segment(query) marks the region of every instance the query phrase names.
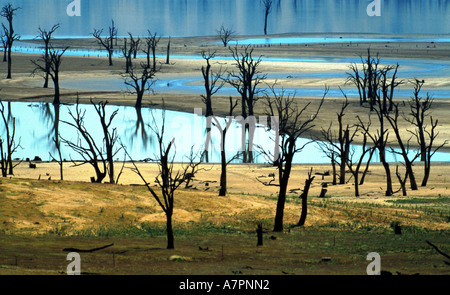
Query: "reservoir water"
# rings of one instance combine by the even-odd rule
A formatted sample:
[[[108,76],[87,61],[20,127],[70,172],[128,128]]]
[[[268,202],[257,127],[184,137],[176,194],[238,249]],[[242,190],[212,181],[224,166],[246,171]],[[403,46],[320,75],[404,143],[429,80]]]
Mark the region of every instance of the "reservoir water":
[[[68,112],[75,114],[75,105],[62,105],[58,108],[46,103],[27,103],[15,102],[10,104],[11,113],[16,119],[16,142],[20,142],[21,148],[14,154],[14,158],[21,159],[39,157],[45,161],[51,160],[50,154],[57,155],[53,140],[58,132],[64,139],[75,142],[80,138],[75,129],[64,122],[74,122]],[[134,160],[142,160],[153,158],[159,152],[156,148],[154,135],[147,124],[155,125],[152,118],[157,122],[157,126],[161,127],[162,117],[162,111],[158,109],[142,108],[141,113],[132,107],[121,107],[108,105],[106,109],[108,116],[118,109],[118,113],[114,120],[110,129],[116,128],[120,139]],[[187,113],[171,111],[165,111],[165,142],[175,139],[175,162],[186,162],[192,146],[194,151],[204,150],[206,119],[200,112]],[[318,145],[306,139],[299,139],[298,146],[309,144],[293,158],[295,163],[329,163],[329,159],[320,151]],[[257,146],[261,147],[266,151],[274,151],[274,133],[263,128],[264,118],[259,117],[254,139],[254,149],[255,155],[262,151]],[[85,113],[85,127],[101,147],[103,136],[96,112],[92,105],[80,105],[80,110]],[[226,142],[226,149],[230,157],[242,150],[242,126],[235,120],[227,133]],[[212,144],[210,148],[210,162],[220,163],[221,139],[221,134],[218,127],[213,127],[211,132]],[[62,145],[62,156],[67,160],[81,160],[80,156],[67,146]],[[432,161],[450,162],[450,153],[437,152]],[[394,162],[401,159],[388,152],[389,161]],[[261,156],[257,156],[255,162],[260,163],[268,162]],[[218,123],[225,127],[225,118],[218,118]],[[121,161],[124,156],[122,152],[115,156]],[[4,137],[5,131],[1,127],[0,134]],[[359,147],[355,146],[355,153],[358,154]],[[5,109],[9,109],[6,102],[3,102]],[[267,123],[271,118],[265,118]]]
[[[69,16],[66,11],[70,0],[14,0],[12,5],[21,7],[16,16],[16,32],[24,38],[36,37],[38,27],[48,28],[59,22],[61,26],[55,36],[64,37],[85,37],[90,35],[94,28],[107,30],[113,18],[118,28],[118,34],[122,36],[130,32],[136,35],[145,35],[148,29],[163,36],[198,36],[215,35],[218,28],[222,25],[231,28],[240,35],[263,35],[264,11],[260,0],[141,0],[130,1],[120,0],[80,0],[81,7],[80,16]],[[268,21],[268,34],[291,33],[350,33],[391,35],[396,34],[450,34],[450,0],[381,0],[380,16],[370,17],[367,13],[367,6],[373,1],[365,0],[275,0]],[[9,0],[0,0],[0,5],[10,2]]]

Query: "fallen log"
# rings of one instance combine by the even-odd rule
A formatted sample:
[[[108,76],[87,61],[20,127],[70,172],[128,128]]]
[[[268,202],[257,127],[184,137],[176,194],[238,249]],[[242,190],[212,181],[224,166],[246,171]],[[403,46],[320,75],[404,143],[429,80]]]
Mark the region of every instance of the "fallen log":
[[[114,243],[107,245],[97,248],[86,250],[74,248],[66,248],[62,250],[65,252],[76,252],[85,253],[89,253],[105,249],[106,248],[110,247],[114,245]]]
[[[447,254],[442,251],[436,246],[430,242],[428,241],[425,242],[432,247],[441,255],[450,260],[450,255]],[[448,261],[444,261],[445,264],[450,265],[450,262]]]

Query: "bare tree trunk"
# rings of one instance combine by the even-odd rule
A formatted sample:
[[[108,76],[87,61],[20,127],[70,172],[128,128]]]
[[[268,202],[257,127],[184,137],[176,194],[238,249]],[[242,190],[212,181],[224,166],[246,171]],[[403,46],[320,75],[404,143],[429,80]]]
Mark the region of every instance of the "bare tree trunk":
[[[386,183],[387,187],[386,189],[385,196],[392,196],[393,192],[392,183],[392,179],[389,165],[387,161],[386,161],[383,156],[382,164],[385,170],[386,176]]]
[[[166,220],[167,220],[166,224],[167,242],[167,249],[173,249],[175,248],[174,243],[174,236],[172,222],[172,212],[166,212]]]
[[[313,181],[315,177],[313,176],[312,175],[312,168],[311,170],[308,174],[308,179],[306,179],[304,188],[303,192],[300,197],[301,197],[302,201],[302,209],[300,218],[298,223],[297,226],[303,226],[305,223],[307,215],[307,200],[310,188]]]
[[[333,175],[332,184],[335,185],[337,184],[337,178],[336,163],[334,158],[334,154],[332,154],[332,170]]]
[[[113,66],[112,55],[113,55],[113,51],[112,46],[111,48],[108,52],[109,64],[109,66]]]
[[[227,191],[227,173],[226,169],[227,165],[226,154],[224,149],[222,149],[221,154],[221,170],[220,183],[220,187],[219,196],[225,196]]]
[[[398,170],[398,164],[396,167],[396,175],[398,179],[401,186],[402,194],[403,196],[407,196],[406,183],[406,179],[408,176],[409,175],[407,171],[406,176],[403,180]]]
[[[431,160],[427,158],[424,163],[424,176],[421,185],[423,187],[427,186],[428,181],[431,169]]]
[[[49,48],[48,43],[46,43],[45,46],[45,53],[46,69],[45,73],[44,82],[43,88],[48,88],[49,76],[50,67],[49,56],[48,52]]]
[[[7,79],[11,79],[12,77],[11,73],[12,65],[12,59],[11,55],[12,47],[11,49],[12,45],[11,43],[8,47],[8,66]]]
[[[284,170],[282,174],[282,178],[280,180],[280,186],[279,195],[277,203],[275,221],[274,228],[273,232],[279,232],[283,231],[284,210],[286,198],[288,183],[291,171],[292,163],[292,157],[288,154],[287,157]]]
[[[369,158],[366,164],[366,166],[363,173],[362,174],[361,181],[360,179],[359,185],[363,185],[365,180],[365,178],[369,170],[370,165],[371,161],[372,158],[375,151],[375,150],[373,147],[372,150],[370,152]]]
[[[257,231],[256,229],[257,235],[257,246],[263,246],[263,228],[261,223],[259,223],[257,227]]]
[[[53,104],[56,105],[60,105],[60,94],[59,79],[56,77],[55,76],[54,83],[54,97]]]
[[[169,39],[167,49],[166,64],[170,64],[170,49],[171,43],[171,39],[169,36]]]
[[[285,205],[286,196],[288,180],[284,178],[280,181],[280,189],[277,203],[275,220],[273,232],[282,232],[283,230],[284,209]]]
[[[136,108],[140,109],[142,107],[143,93],[142,91],[137,91],[137,98],[136,102],[135,107]]]
[[[153,63],[153,71],[156,71],[156,46],[152,47]]]
[[[359,187],[359,173],[357,170],[356,173],[353,174],[353,176],[355,180],[354,185],[355,197],[359,197],[360,196]]]

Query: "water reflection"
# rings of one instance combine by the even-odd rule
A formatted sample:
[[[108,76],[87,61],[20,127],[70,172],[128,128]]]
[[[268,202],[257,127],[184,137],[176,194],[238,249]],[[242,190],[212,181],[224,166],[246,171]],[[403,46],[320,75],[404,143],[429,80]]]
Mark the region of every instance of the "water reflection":
[[[74,105],[63,105],[59,106],[46,104],[31,104],[15,102],[10,104],[16,116],[16,137],[21,139],[21,145],[24,149],[19,149],[13,157],[22,159],[38,157],[42,159],[52,161],[49,152],[55,152],[55,143],[52,139],[58,134],[64,134],[64,139],[76,141],[77,135],[71,127],[58,122],[70,121],[69,110],[74,109]],[[155,154],[155,147],[151,144],[152,136],[147,125],[152,121],[152,111],[159,119],[161,110],[146,108],[138,110],[132,107],[120,107],[107,105],[106,110],[108,115],[119,108],[118,113],[113,122],[111,128],[116,128],[121,140],[134,160],[142,160],[150,158]],[[170,111],[166,111],[166,128],[165,132],[166,140],[175,138],[176,152],[175,161],[184,162],[192,149],[198,150],[204,147],[206,120],[202,115]],[[320,153],[317,144],[309,144],[303,151],[295,156],[294,163],[329,163],[329,159]],[[239,122],[233,122],[227,134],[226,149],[229,157],[242,150],[241,145],[242,128]],[[92,105],[81,105],[80,108],[86,111],[85,126],[97,142],[102,142],[103,131],[97,122],[97,115]],[[212,143],[209,150],[209,163],[220,163],[220,133],[218,128],[212,128],[211,133]],[[269,150],[274,148],[274,144],[271,138],[272,134],[260,126],[255,131],[254,144],[262,146]],[[74,152],[62,145],[61,158],[76,160]],[[450,162],[450,153],[437,152],[432,160]],[[255,153],[255,164],[266,161]],[[389,161],[397,161],[395,155],[389,154]],[[304,144],[310,140],[301,138],[299,144]],[[357,151],[358,146],[354,146]]]

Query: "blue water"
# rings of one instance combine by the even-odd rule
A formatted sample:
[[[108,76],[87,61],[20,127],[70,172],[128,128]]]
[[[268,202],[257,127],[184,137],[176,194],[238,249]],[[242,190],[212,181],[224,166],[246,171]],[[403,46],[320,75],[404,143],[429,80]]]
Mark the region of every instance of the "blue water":
[[[66,9],[71,0],[0,0],[0,5],[10,2],[22,8],[16,15],[16,32],[22,36],[35,36],[39,27],[48,28],[57,23],[62,24],[55,36],[89,36],[94,28],[107,30],[113,18],[118,28],[118,34],[122,36],[130,32],[135,35],[145,35],[148,29],[163,36],[203,36],[216,35],[216,31],[221,25],[232,28],[240,35],[263,35],[264,17],[261,1],[257,0],[139,0],[132,1],[118,0],[81,0],[81,16],[68,17]],[[268,20],[268,34],[293,33],[349,33],[390,35],[395,34],[450,34],[450,0],[381,0],[381,16],[371,17],[367,15],[367,7],[372,1],[362,0],[274,0],[273,8]]]
[[[20,140],[21,146],[13,156],[20,159],[32,158],[38,156],[45,160],[51,160],[49,153],[56,154],[53,142],[55,135],[55,110],[52,104],[39,103],[33,104],[14,102],[11,106],[13,116],[16,117],[16,140]],[[154,135],[146,124],[161,127],[162,117],[162,110],[143,108],[140,117],[135,108],[127,107],[107,106],[107,115],[118,109],[118,113],[113,122],[111,128],[116,128],[121,140],[134,160],[144,160],[150,158],[155,158],[156,150]],[[206,121],[200,110],[190,113],[165,111],[165,139],[167,143],[174,138],[176,151],[174,161],[185,162],[193,146],[195,150],[203,150],[205,141],[205,133]],[[294,159],[294,163],[329,163],[329,159],[320,151],[317,143],[310,143],[310,139],[298,139],[298,146],[309,143]],[[255,129],[254,150],[257,154],[260,150],[256,146],[260,146],[266,151],[274,153],[274,133],[260,126],[271,119],[264,117],[256,117],[260,127]],[[92,105],[81,105],[80,109],[85,112],[85,126],[100,146],[103,137],[97,114]],[[60,111],[59,133],[67,140],[76,141],[78,137],[75,129],[62,121],[72,122],[69,111],[75,112],[75,105],[62,105]],[[242,130],[240,123],[234,122],[227,133],[226,146],[229,155],[233,155],[242,150],[241,140]],[[211,134],[213,144],[210,149],[210,161],[216,163],[220,162],[220,133],[218,127],[213,127]],[[62,149],[63,158],[77,160],[82,159],[79,155],[63,144]],[[450,153],[437,152],[432,161],[450,162]],[[388,161],[395,162],[402,159],[395,155],[388,152]],[[267,161],[263,156],[256,156],[256,163],[263,163]],[[218,124],[225,126],[224,118],[218,118]],[[123,159],[123,152],[116,155],[118,161]],[[356,156],[361,148],[354,145]],[[0,130],[0,135],[4,135],[4,130]],[[378,161],[376,153],[373,160]]]

